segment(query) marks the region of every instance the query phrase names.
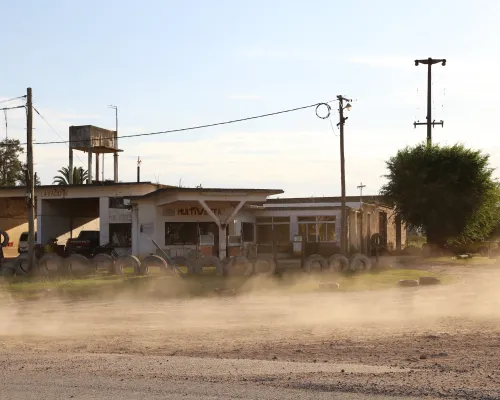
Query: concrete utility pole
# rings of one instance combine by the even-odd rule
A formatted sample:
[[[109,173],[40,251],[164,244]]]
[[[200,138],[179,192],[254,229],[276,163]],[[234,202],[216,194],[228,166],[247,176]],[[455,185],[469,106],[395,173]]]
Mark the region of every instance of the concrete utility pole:
[[[340,144],[341,178],[341,231],[340,246],[341,254],[345,255],[348,251],[347,240],[347,219],[346,200],[345,177],[345,168],[344,145],[344,126],[345,122],[348,118],[343,116],[344,109],[350,110],[351,105],[348,103],[353,100],[347,99],[340,95],[337,96],[339,104],[339,109],[340,121],[337,125],[340,131]],[[347,102],[346,106],[342,105],[345,100]]]
[[[432,145],[432,128],[436,125],[440,125],[443,127],[444,121],[437,122],[433,121],[431,116],[432,110],[432,96],[431,92],[432,78],[432,65],[440,63],[444,66],[446,65],[446,59],[433,59],[429,57],[429,59],[415,60],[415,66],[418,66],[420,64],[426,64],[428,67],[428,77],[427,100],[427,122],[414,122],[415,129],[417,125],[427,125],[427,145],[430,146]]]
[[[109,105],[108,107],[114,109],[115,111],[115,149],[118,149],[118,110],[117,106],[113,105]],[[114,151],[114,182],[118,184],[118,153]]]
[[[26,181],[28,214],[28,270],[33,272],[35,265],[35,231],[34,224],[35,220],[34,211],[34,205],[35,199],[34,188],[35,180],[33,158],[33,126],[32,103],[32,89],[27,87],[27,168],[28,168]]]

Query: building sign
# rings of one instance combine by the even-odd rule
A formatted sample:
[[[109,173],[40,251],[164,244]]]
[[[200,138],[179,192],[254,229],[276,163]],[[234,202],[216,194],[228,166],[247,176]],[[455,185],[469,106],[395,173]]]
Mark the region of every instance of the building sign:
[[[145,234],[150,235],[154,234],[154,222],[150,222],[152,223],[145,223],[141,225],[141,232]]]
[[[189,208],[180,208],[176,210],[176,215],[179,216],[207,216],[208,214],[203,207],[191,207]],[[210,209],[216,216],[219,216],[223,214],[219,208]]]
[[[132,223],[132,214],[130,210],[118,209],[109,209],[109,223]]]
[[[163,216],[208,216],[208,214],[203,207],[187,207],[185,208],[176,208],[178,209],[164,208],[163,211]],[[223,211],[219,208],[212,208],[211,211],[217,216],[221,216]]]
[[[66,197],[68,193],[67,189],[63,188],[51,188],[49,189],[44,189],[40,192],[41,197],[53,197],[51,198],[58,197]]]

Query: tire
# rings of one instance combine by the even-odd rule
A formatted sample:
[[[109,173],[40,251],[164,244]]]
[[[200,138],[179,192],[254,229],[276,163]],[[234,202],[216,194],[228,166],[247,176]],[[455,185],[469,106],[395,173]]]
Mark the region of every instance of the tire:
[[[93,267],[96,271],[102,268],[102,269],[106,269],[110,274],[114,274],[115,270],[115,262],[114,258],[110,255],[105,253],[101,253],[97,254],[93,257],[92,262]]]
[[[24,276],[29,274],[30,272],[28,268],[28,259],[27,254],[22,256],[21,255],[17,257],[13,260],[11,265],[14,270],[16,276]]]
[[[141,263],[141,267],[147,266],[149,270],[149,266],[159,267],[160,271],[165,275],[174,275],[174,272],[172,268],[168,266],[167,262],[160,256],[151,254],[143,259]]]
[[[213,256],[208,256],[200,259],[199,259],[197,265],[196,263],[195,273],[198,274],[202,274],[203,272],[203,268],[209,267],[210,266],[214,266],[215,268],[215,274],[218,276],[222,276],[224,272],[224,270],[221,262],[217,257]]]
[[[176,266],[186,266],[188,271],[188,275],[192,275],[196,274],[196,259],[189,259],[186,257],[180,256],[176,256],[172,258],[172,260]]]
[[[66,266],[66,270],[72,275],[77,276],[89,275],[90,274],[95,273],[96,270],[93,263],[89,259],[84,256],[80,254],[73,254],[64,260]]]
[[[273,257],[272,256],[258,255],[257,256],[257,257],[253,264],[253,273],[255,274],[266,275],[274,275],[276,271],[276,263]],[[265,265],[264,270],[263,268],[258,266],[259,263]]]
[[[119,275],[123,275],[124,273],[124,267],[127,266],[133,266],[134,270],[134,275],[141,275],[143,274],[143,270],[141,267],[141,263],[139,259],[137,257],[129,255],[123,255],[125,256],[121,256],[116,260],[115,267],[115,274]]]
[[[67,273],[66,265],[63,258],[58,255],[54,253],[49,253],[42,256],[38,262],[39,273],[43,275],[66,275]],[[49,263],[53,263],[56,264],[56,270],[51,269],[47,268]]]
[[[359,253],[354,255],[350,262],[349,267],[350,271],[356,272],[361,271],[370,271],[372,267],[372,263],[370,258],[363,254]]]
[[[331,256],[328,258],[328,270],[331,272],[344,272],[348,270],[349,268],[349,262],[348,258],[340,254],[336,254]]]
[[[250,276],[253,272],[253,264],[249,261],[247,257],[243,256],[236,256],[230,258],[228,263],[226,265],[226,275],[233,276]]]
[[[419,286],[419,281],[417,280],[401,280],[398,282],[399,286],[404,287],[414,287]]]
[[[4,248],[8,246],[10,238],[6,231],[2,230],[0,230],[0,234],[3,238],[2,243],[1,241],[0,247]]]
[[[326,259],[320,255],[316,254],[313,254],[308,257],[304,265],[304,271],[310,274],[313,270],[313,265],[317,263],[321,264],[320,265],[320,271],[322,272],[328,269],[328,264]]]
[[[425,277],[420,277],[419,280],[419,285],[437,285],[441,283],[440,279],[436,277],[433,277],[427,276]]]

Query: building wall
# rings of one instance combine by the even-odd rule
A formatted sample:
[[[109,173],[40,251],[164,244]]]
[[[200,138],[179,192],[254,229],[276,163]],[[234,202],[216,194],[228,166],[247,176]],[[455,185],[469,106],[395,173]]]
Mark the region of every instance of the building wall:
[[[27,211],[25,199],[23,198],[0,198],[0,229],[4,230],[9,235],[9,246],[3,249],[5,257],[13,257],[17,256],[18,252],[19,239],[22,233],[28,231]],[[37,223],[35,219],[35,231],[37,227]]]

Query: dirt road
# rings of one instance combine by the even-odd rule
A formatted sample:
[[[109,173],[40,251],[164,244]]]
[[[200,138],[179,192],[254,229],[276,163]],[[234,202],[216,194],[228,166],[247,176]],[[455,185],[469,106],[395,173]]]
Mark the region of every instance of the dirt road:
[[[51,399],[77,399],[81,400],[100,399],[114,400],[135,399],[278,399],[391,400],[386,396],[345,393],[319,392],[313,388],[293,388],[293,385],[272,385],[276,378],[286,383],[289,377],[314,373],[339,373],[343,368],[347,373],[370,374],[385,373],[394,369],[375,367],[362,367],[354,365],[345,365],[281,362],[254,360],[230,360],[158,356],[102,355],[91,354],[81,355],[66,354],[48,355],[5,354],[0,377],[1,397],[6,400]],[[392,373],[404,373],[399,370]]]
[[[221,389],[228,399],[247,393],[241,398],[317,398],[334,393],[476,399],[499,399],[500,394],[500,276],[495,270],[474,268],[461,272],[459,283],[447,286],[359,293],[269,294],[230,298],[148,302],[126,295],[111,302],[84,301],[66,302],[51,300],[19,304],[4,296],[1,308],[0,335],[1,351],[0,368],[7,372],[2,383],[12,398],[19,398],[20,384],[26,380],[35,389],[44,379],[58,384],[43,386],[48,398],[68,398],[69,388],[75,389],[74,398],[95,398],[96,391],[107,387],[105,397],[139,398],[134,391],[149,388],[141,398],[160,398],[163,391],[194,398],[202,392],[206,399]],[[204,360],[181,357],[198,357]]]

